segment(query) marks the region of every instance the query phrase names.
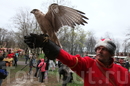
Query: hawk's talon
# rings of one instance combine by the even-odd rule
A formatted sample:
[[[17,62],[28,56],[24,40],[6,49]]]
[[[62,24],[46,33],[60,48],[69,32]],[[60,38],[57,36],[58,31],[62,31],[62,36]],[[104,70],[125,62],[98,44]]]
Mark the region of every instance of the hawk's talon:
[[[42,42],[48,42],[49,38],[50,37],[44,37],[44,41]]]

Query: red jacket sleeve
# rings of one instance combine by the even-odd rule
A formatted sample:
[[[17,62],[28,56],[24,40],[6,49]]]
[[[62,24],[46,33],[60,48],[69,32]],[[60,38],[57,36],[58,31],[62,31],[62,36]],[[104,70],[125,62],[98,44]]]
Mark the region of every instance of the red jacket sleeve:
[[[83,70],[84,72],[88,70],[88,67],[89,69],[94,62],[94,60],[89,57],[82,57],[79,55],[72,55],[62,49],[61,49],[59,54],[57,58],[58,59],[64,64],[68,66],[69,67],[79,75],[82,76],[80,75]]]

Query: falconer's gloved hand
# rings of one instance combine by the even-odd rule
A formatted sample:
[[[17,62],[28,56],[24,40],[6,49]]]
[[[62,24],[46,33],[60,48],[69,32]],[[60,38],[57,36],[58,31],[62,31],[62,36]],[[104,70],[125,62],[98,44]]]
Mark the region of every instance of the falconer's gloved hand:
[[[45,45],[46,41],[48,41],[47,39],[44,43],[45,38],[50,36],[42,34],[39,35],[31,33],[29,36],[24,36],[24,42],[31,48],[40,48],[41,46],[41,48]]]
[[[53,42],[50,40],[49,41],[49,36],[44,34],[36,35],[38,34],[30,34],[29,36],[25,36],[24,38],[24,42],[31,48],[42,48],[44,52],[47,57],[48,58],[52,60],[53,60],[57,57],[59,53],[61,48]]]

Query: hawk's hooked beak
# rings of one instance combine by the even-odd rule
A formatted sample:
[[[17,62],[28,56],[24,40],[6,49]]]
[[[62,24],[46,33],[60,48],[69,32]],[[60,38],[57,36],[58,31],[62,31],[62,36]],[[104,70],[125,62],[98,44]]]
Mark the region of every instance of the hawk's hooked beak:
[[[29,12],[32,13],[33,13],[33,11]]]

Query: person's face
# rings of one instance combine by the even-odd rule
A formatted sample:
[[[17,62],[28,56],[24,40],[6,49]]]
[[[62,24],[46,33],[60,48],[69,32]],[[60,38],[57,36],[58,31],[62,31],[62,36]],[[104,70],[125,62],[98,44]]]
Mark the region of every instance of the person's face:
[[[96,58],[102,61],[107,60],[112,56],[108,50],[108,49],[103,46],[99,46],[98,48],[97,46],[96,53]]]

